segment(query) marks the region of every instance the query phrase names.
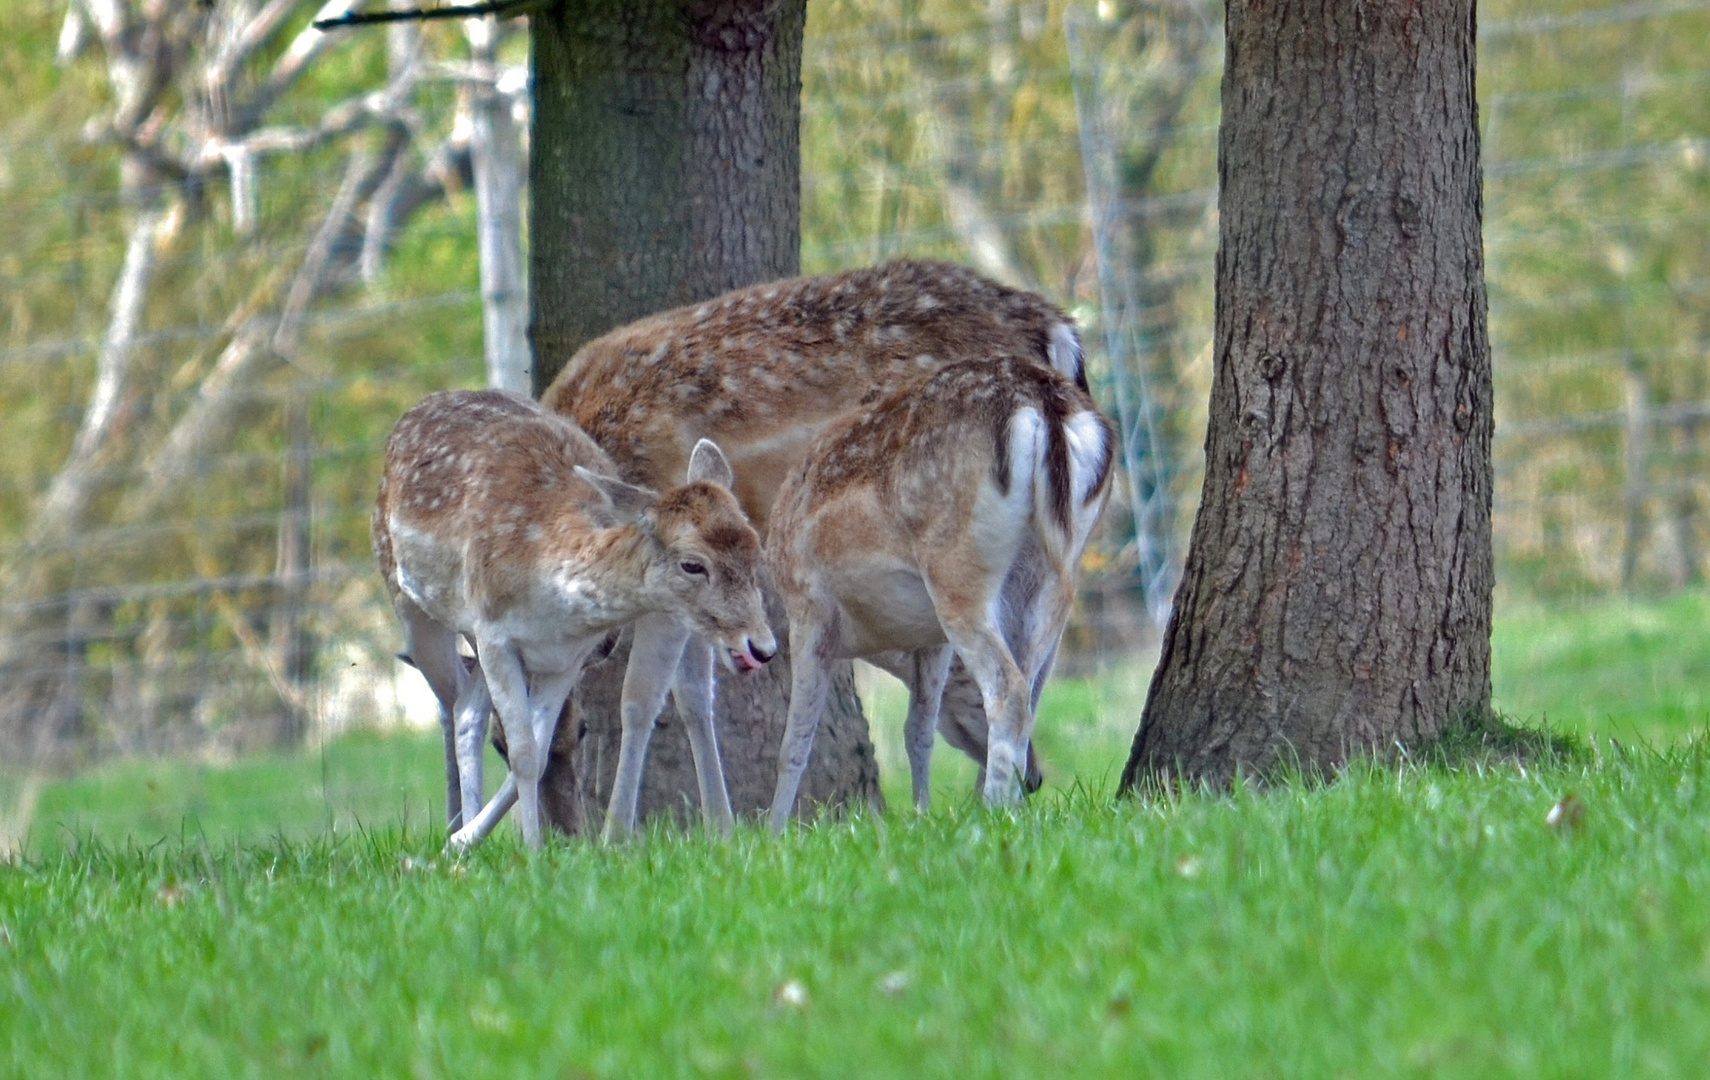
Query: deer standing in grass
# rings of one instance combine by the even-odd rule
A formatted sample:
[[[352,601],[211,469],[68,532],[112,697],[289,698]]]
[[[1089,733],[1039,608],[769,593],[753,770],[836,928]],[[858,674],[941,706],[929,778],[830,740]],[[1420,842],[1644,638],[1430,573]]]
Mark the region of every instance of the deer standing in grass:
[[[1085,392],[1061,373],[1025,360],[1006,358],[953,364],[893,394],[825,432],[778,490],[766,542],[766,556],[789,616],[793,685],[771,818],[774,831],[788,824],[829,688],[832,660],[870,657],[906,680],[911,694],[905,737],[916,805],[924,808],[937,712],[953,649],[980,687],[989,725],[983,794],[988,805],[1006,805],[1020,799],[1038,696],[1072,604],[1079,559],[1108,498],[1114,434]]]
[[[589,655],[613,629],[639,618],[661,618],[716,645],[732,669],[757,669],[776,652],[758,583],[759,540],[733,496],[730,466],[715,444],[702,439],[683,465],[688,482],[659,493],[615,479],[612,461],[574,424],[526,399],[495,391],[455,391],[432,395],[404,415],[387,441],[384,472],[372,523],[376,556],[406,633],[406,654],[434,688],[456,755],[462,827],[451,839],[458,848],[482,839],[515,800],[525,842],[540,845],[539,780],[559,714]],[[712,721],[710,665],[678,671],[676,694],[687,721],[708,826],[730,832],[733,822]],[[608,811],[607,835],[631,829],[655,710],[623,728],[618,775]],[[481,762],[490,699],[505,728],[510,775],[502,791],[482,808]],[[455,647],[460,633],[473,640],[476,664],[466,668]]]
[[[736,474],[735,493],[758,530],[764,533],[780,483],[826,427],[891,392],[949,364],[1009,355],[1054,368],[1085,390],[1081,344],[1067,314],[1035,294],[1005,287],[953,263],[902,261],[868,269],[775,282],[737,290],[704,303],[644,318],[589,342],[572,357],[541,397],[543,405],[572,419],[611,455],[621,478],[655,488],[680,474],[697,439],[712,438],[729,454]],[[647,670],[639,674],[633,659],[624,690],[653,676],[651,686],[637,686],[637,708],[663,700],[665,676],[675,652],[704,667],[703,644],[686,645],[666,621],[638,622],[632,656],[648,658]],[[939,717],[946,738],[983,764],[987,755],[983,717],[958,715]],[[1029,758],[1028,790],[1038,787],[1038,770]]]

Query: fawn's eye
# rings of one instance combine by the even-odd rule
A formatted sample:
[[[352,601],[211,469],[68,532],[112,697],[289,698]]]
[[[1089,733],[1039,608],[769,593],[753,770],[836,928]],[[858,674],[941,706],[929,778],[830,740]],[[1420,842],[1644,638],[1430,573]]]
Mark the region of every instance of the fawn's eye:
[[[707,568],[700,562],[691,560],[687,560],[680,563],[681,569],[686,573],[692,575],[707,576]]]

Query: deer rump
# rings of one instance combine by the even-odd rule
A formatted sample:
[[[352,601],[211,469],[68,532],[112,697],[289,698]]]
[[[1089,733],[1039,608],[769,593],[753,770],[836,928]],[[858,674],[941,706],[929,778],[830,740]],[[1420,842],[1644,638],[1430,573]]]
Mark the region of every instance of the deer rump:
[[[989,721],[983,785],[988,802],[1013,802],[1025,780],[1034,710],[1072,602],[1077,563],[1108,497],[1113,433],[1088,396],[1060,373],[1025,360],[1007,358],[950,365],[826,433],[779,491],[767,541],[768,559],[789,613],[797,676],[773,809],[774,828],[788,818],[824,702],[824,666],[834,658],[865,657],[896,673],[911,687],[910,719],[905,728],[917,805],[924,807],[932,735],[952,647],[979,685]]]

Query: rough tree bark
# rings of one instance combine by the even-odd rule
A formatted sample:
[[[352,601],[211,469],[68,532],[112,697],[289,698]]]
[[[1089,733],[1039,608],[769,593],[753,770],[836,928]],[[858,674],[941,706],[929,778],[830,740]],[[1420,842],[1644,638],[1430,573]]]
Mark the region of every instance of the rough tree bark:
[[[697,301],[742,286],[799,272],[799,108],[804,0],[582,0],[562,3],[532,17],[536,111],[533,132],[530,272],[534,290],[531,338],[536,354],[535,391],[543,389],[581,343],[641,316]]]
[[[1127,788],[1163,775],[1227,783],[1237,770],[1261,774],[1287,761],[1324,770],[1361,751],[1429,740],[1455,717],[1488,709],[1492,566],[1490,529],[1492,394],[1480,228],[1482,212],[1474,76],[1473,0],[1426,0],[1410,5],[1345,5],[1313,0],[1229,0],[1220,153],[1220,217],[1214,367],[1204,487],[1184,575],[1122,785]]]
[[[531,16],[535,99],[530,165],[530,280],[536,393],[546,387],[579,345],[624,322],[750,284],[795,275],[799,269],[800,71],[806,0],[571,0]],[[627,644],[585,676],[547,768],[545,800],[550,821],[571,832],[580,824],[572,810],[580,789],[587,821],[600,822],[615,768],[619,695]],[[739,813],[769,805],[786,708],[787,664],[782,656],[761,673],[740,679],[720,675],[718,724],[731,801]],[[817,743],[803,799],[828,804],[880,800],[874,757],[848,665],[844,665]],[[668,705],[651,742],[641,804],[642,816],[699,806],[686,737]],[[567,755],[585,725],[572,771]]]

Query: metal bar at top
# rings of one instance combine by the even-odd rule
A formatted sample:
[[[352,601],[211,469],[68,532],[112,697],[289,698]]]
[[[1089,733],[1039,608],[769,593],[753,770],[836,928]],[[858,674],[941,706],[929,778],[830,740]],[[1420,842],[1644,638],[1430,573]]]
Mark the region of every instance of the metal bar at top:
[[[479,3],[428,9],[394,10],[364,13],[351,13],[333,18],[314,21],[314,28],[322,31],[342,27],[410,21],[423,21],[440,19],[481,17],[489,15],[504,16],[522,14],[529,10],[545,6],[551,0],[485,0]]]

